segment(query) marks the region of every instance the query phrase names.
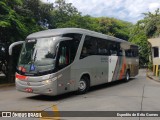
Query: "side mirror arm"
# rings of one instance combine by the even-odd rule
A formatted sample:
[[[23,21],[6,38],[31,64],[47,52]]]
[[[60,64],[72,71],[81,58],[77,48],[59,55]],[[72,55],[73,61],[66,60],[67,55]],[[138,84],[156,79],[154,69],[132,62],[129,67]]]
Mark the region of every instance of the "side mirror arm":
[[[12,43],[9,47],[9,54],[11,57],[13,49],[15,46],[25,43],[24,42],[24,41],[20,41]]]

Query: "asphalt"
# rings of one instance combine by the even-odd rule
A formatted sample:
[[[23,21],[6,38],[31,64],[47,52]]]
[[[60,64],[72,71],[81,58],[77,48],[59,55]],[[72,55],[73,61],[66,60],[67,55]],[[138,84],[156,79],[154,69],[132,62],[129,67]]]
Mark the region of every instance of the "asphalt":
[[[127,111],[125,112],[134,111],[160,111],[160,83],[154,81],[147,77],[146,69],[139,70],[139,75],[134,78],[132,78],[129,82],[125,82],[119,81],[103,85],[95,86],[97,87],[92,87],[88,93],[81,95],[76,95],[74,92],[52,97],[42,95],[38,95],[20,92],[16,90],[14,86],[10,86],[1,88],[0,91],[1,96],[0,99],[0,110],[9,111]],[[41,118],[35,120],[57,120],[55,119],[62,120],[159,120],[159,117],[126,117],[128,118],[120,117],[63,117],[59,114],[58,118],[53,117],[51,118]],[[11,118],[7,118],[7,120],[21,120],[22,118]],[[27,119],[26,117],[22,119]],[[33,118],[28,120],[33,120]]]

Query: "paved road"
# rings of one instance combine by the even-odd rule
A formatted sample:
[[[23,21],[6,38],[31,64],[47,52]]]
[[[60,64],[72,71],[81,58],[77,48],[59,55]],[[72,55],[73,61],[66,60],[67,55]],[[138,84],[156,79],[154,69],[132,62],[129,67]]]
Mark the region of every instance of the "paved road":
[[[81,95],[75,95],[75,93],[71,93],[54,97],[50,97],[46,96],[20,92],[16,91],[14,87],[1,88],[0,91],[0,110],[7,111],[39,111],[43,110],[48,111],[56,110],[63,111],[160,111],[160,83],[155,81],[153,81],[146,77],[146,70],[140,70],[140,72],[138,76],[126,83],[127,82],[116,82],[91,88],[91,89],[87,94]],[[91,117],[85,118],[79,118],[67,117],[69,118],[64,118],[62,119],[71,120],[83,120],[81,119],[90,120],[96,120],[98,119],[109,120],[157,120],[160,118],[150,117],[146,118],[141,117],[141,118],[137,117],[127,118],[116,117],[112,118],[111,117],[103,118],[89,118]],[[41,120],[44,120],[44,118],[41,118]],[[51,119],[55,120],[55,118]]]

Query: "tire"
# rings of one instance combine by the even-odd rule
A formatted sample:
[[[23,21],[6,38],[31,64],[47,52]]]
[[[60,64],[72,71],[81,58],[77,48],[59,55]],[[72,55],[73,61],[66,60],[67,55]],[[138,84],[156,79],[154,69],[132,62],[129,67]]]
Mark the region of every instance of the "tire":
[[[128,69],[125,76],[125,80],[127,83],[130,79],[130,73]]]
[[[82,94],[86,93],[89,89],[90,86],[88,77],[82,77],[79,82],[78,90],[78,94]]]

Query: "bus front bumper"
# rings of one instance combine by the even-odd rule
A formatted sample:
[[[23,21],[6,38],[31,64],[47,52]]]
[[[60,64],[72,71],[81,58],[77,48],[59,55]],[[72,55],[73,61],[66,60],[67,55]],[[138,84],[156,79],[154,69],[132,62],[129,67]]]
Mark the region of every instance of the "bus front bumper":
[[[41,82],[30,82],[18,80],[16,80],[16,89],[19,91],[23,92],[32,93],[46,95],[53,96],[57,95],[57,82],[55,81],[53,81],[49,83],[45,83],[45,84]]]

